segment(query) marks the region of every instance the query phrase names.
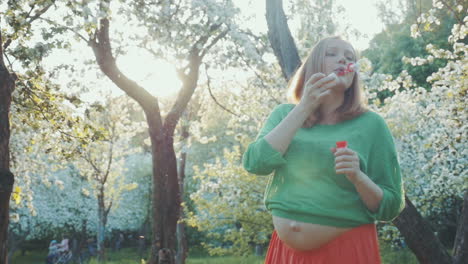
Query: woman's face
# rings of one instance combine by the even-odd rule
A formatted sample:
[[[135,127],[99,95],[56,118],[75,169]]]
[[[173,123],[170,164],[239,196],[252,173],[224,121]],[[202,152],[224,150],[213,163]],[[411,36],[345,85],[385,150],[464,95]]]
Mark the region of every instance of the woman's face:
[[[337,39],[330,40],[326,49],[324,59],[323,66],[324,74],[328,75],[334,72],[338,77],[344,89],[348,89],[351,85],[355,74],[355,72],[346,72],[347,67],[349,63],[355,63],[356,59],[354,52],[354,50],[350,44],[342,40]]]

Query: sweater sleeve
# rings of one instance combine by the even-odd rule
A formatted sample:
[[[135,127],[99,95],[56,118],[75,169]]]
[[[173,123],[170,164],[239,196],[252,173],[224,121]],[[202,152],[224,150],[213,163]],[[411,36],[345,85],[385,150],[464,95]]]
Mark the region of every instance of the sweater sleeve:
[[[281,153],[272,147],[263,137],[266,135],[278,125],[284,117],[288,106],[285,104],[280,104],[271,113],[263,127],[260,131],[255,141],[250,144],[243,156],[243,165],[246,170],[251,173],[261,175],[267,175],[273,172],[277,168],[285,164],[286,162]]]
[[[378,208],[377,212],[368,211],[377,221],[390,221],[397,217],[402,210],[404,209],[405,205],[404,193],[398,157],[396,151],[393,138],[384,120],[379,115],[378,123],[378,127],[374,134],[375,138],[370,153],[368,165],[368,176],[383,190],[383,196]]]

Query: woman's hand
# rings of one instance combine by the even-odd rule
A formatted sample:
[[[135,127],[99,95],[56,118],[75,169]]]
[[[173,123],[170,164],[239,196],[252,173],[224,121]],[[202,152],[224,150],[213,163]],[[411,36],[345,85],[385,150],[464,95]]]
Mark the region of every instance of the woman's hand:
[[[359,158],[358,154],[352,150],[348,148],[333,148],[330,150],[334,153],[335,159],[335,170],[337,174],[345,174],[349,181],[351,181],[354,185],[362,179],[362,173],[360,169]]]
[[[335,73],[331,73],[330,75],[326,76],[322,73],[316,73],[310,77],[310,79],[305,82],[301,99],[299,104],[304,106],[310,113],[314,112],[320,105],[325,97],[331,93],[330,89],[338,84],[339,80]]]

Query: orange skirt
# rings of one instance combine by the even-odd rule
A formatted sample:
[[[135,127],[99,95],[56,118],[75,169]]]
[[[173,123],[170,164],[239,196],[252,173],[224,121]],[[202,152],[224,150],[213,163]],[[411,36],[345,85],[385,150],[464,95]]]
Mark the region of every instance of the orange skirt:
[[[367,224],[352,229],[342,234],[338,237],[317,249],[306,251],[298,251],[290,248],[281,241],[275,231],[273,232],[264,264],[380,264],[381,260],[379,252],[379,248],[375,224]]]

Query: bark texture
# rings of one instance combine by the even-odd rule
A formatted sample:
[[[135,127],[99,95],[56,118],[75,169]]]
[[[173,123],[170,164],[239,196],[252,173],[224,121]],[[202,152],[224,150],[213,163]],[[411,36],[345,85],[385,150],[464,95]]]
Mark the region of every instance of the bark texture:
[[[16,76],[10,73],[5,64],[3,59],[4,55],[3,50],[3,39],[0,31],[0,263],[8,263],[8,237],[9,215],[9,204],[14,182],[14,176],[10,169],[10,151],[9,147],[10,133],[10,121],[9,116],[12,97],[12,93],[15,87]]]
[[[266,0],[266,16],[268,28],[268,36],[275,55],[277,58],[282,70],[283,75],[286,80],[289,80],[301,63],[296,45],[289,29],[283,7],[282,0]]]
[[[429,264],[439,264],[452,263],[451,257],[440,241],[435,235],[428,221],[426,221],[407,197],[405,197],[406,207],[397,218],[393,222],[405,239],[405,242],[415,255],[420,263]]]

